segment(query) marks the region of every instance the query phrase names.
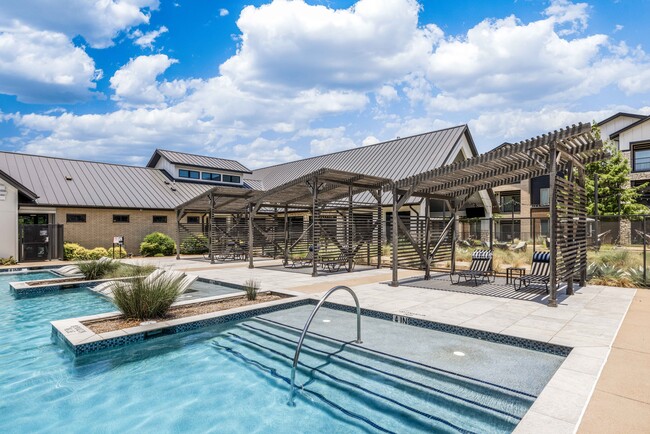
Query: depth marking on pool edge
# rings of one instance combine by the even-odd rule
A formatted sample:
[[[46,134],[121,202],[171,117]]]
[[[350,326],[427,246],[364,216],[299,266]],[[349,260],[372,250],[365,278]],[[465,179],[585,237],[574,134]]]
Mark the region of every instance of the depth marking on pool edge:
[[[401,324],[408,324],[409,322],[409,318],[405,316],[397,315],[393,315],[392,319],[394,323],[395,322]]]

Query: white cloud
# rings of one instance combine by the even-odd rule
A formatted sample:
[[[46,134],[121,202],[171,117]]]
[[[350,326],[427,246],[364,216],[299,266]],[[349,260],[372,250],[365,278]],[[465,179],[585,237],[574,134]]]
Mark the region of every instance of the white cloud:
[[[362,146],[367,146],[375,144],[380,142],[381,141],[374,136],[367,136],[362,142]]]
[[[110,86],[116,92],[112,98],[125,106],[159,106],[165,103],[165,95],[159,88],[159,84],[156,80],[157,76],[163,73],[168,67],[177,62],[175,59],[170,59],[167,55],[161,54],[147,56],[140,56],[131,60],[117,71],[110,80]],[[169,86],[168,92],[173,92],[173,86]]]
[[[17,22],[31,27],[66,34],[70,40],[80,34],[93,48],[103,48],[113,45],[113,39],[121,32],[130,28],[149,22],[149,11],[157,9],[159,4],[159,0],[67,0],[63,3],[59,0],[22,0],[18,1],[0,1],[0,26],[12,26]]]
[[[270,140],[260,137],[258,137],[251,142],[246,144],[238,144],[233,147],[235,154],[241,161],[245,161],[248,167],[253,169],[277,164],[285,162],[292,161],[302,158],[292,147],[285,145],[285,142],[281,140]]]
[[[229,15],[229,11],[227,9],[223,8],[222,7],[219,11],[219,16],[222,17]]]
[[[552,0],[550,5],[545,11],[545,15],[552,19],[555,23],[560,24],[568,23],[571,27],[559,30],[559,35],[568,35],[586,30],[588,23],[588,11],[589,5],[586,3],[573,3],[568,0]]]
[[[169,31],[166,26],[162,26],[157,30],[153,30],[149,32],[144,33],[138,29],[133,32],[129,35],[130,38],[135,39],[134,43],[142,48],[147,48],[152,49],[154,41],[161,35]]]
[[[259,7],[249,6],[242,11],[237,23],[242,32],[240,52],[220,66],[221,73],[239,83],[256,84],[263,86],[275,85],[290,88],[335,88],[359,90],[368,90],[379,87],[389,80],[402,78],[410,69],[422,65],[440,31],[434,26],[419,28],[417,24],[420,5],[413,0],[359,0],[352,8],[335,10],[322,5],[311,6],[300,0],[295,1],[277,0]]]
[[[375,92],[375,99],[379,105],[385,105],[390,103],[399,99],[397,91],[394,87],[387,85],[383,85],[379,90]]]
[[[36,30],[25,26],[17,26],[0,30],[0,93],[16,95],[19,101],[31,103],[42,103],[71,102],[87,99],[90,95],[89,89],[95,89],[95,80],[101,77],[101,71],[96,70],[94,62],[83,49],[74,46],[66,36],[60,33]]]

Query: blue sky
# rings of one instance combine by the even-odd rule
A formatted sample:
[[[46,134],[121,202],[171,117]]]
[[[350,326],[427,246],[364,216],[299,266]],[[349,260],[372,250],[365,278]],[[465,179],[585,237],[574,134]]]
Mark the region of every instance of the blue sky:
[[[467,123],[481,153],[505,141],[518,141],[580,121],[600,120],[620,110],[650,114],[650,62],[646,16],[650,16],[650,0],[573,2],[568,0],[466,1],[364,0],[354,1],[301,1],[115,0],[67,0],[64,6],[53,0],[26,0],[0,3],[0,150],[144,165],[156,147],[236,159],[253,168]]]

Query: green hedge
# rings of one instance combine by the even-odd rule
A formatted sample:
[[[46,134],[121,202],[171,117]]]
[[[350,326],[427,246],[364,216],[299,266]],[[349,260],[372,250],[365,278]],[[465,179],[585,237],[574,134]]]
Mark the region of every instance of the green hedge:
[[[144,256],[154,256],[158,255],[169,256],[174,254],[176,250],[176,246],[172,238],[167,235],[160,232],[155,232],[145,236],[140,246],[140,253]]]

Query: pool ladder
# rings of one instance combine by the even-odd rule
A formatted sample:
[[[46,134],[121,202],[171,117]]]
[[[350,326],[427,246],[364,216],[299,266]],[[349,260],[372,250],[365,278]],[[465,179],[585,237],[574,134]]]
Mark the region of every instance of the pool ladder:
[[[295,382],[296,370],[302,346],[308,330],[317,312],[331,294],[339,290],[345,290],[351,294],[356,304],[357,328],[357,339],[354,343],[361,344],[361,311],[359,301],[357,296],[353,290],[347,286],[338,285],[326,292],[312,311],[304,327],[300,336],[293,360],[290,381],[290,394],[288,404],[290,406],[295,406],[294,400],[295,392]]]

